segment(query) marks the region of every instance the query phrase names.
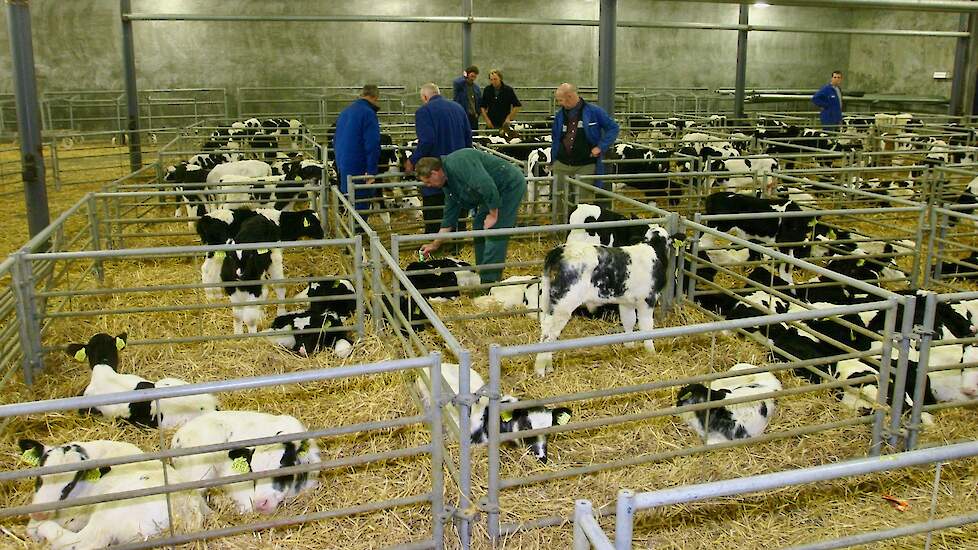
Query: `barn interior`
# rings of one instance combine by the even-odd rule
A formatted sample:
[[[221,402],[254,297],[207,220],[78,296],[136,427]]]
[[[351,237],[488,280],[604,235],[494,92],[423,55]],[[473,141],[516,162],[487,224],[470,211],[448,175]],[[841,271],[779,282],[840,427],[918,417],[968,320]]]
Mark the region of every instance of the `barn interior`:
[[[978,373],[978,132],[974,109],[978,68],[978,5],[961,0],[665,1],[614,0],[373,2],[142,0],[7,1],[0,20],[0,196],[3,200],[0,314],[0,539],[3,547],[372,548],[969,548],[975,546]],[[436,257],[461,260],[453,267],[418,264],[420,248],[435,236],[425,233],[419,179],[402,164],[413,149],[420,86],[433,81],[450,101],[453,82],[469,64],[481,67],[480,86],[495,68],[516,91],[523,107],[505,133],[483,126],[474,132],[474,148],[517,167],[528,183],[515,228],[452,232]],[[651,227],[668,236],[656,252],[666,269],[650,328],[623,332],[620,314],[577,311],[555,342],[542,341],[548,306],[539,292],[548,253],[583,235],[639,236],[629,246],[642,246]],[[172,168],[195,158],[226,154],[282,167],[308,165],[279,197],[286,211],[313,211],[321,223],[293,240],[203,243],[196,227],[205,213],[269,201],[239,184],[174,181]],[[316,442],[319,460],[281,466],[319,481],[267,513],[237,509],[227,495],[235,486],[281,476],[281,469],[232,471],[212,479],[164,478],[160,484],[101,494],[86,472],[143,467],[177,475],[180,457],[299,442]],[[226,410],[294,416],[304,432],[246,433],[205,449],[180,449],[173,427],[150,427],[82,410],[150,401],[211,396]],[[556,87],[566,81],[614,118],[621,130],[604,155],[605,175],[557,179],[550,168]],[[333,167],[335,122],[366,84],[378,84],[383,164],[375,178],[351,177],[342,192]],[[236,333],[229,281],[201,278],[212,258],[280,250],[285,272],[260,280],[258,332]],[[157,383],[152,388],[90,395],[95,370],[73,348],[99,332],[120,341],[118,372]],[[165,504],[164,523],[138,539],[69,544],[75,534],[103,523],[111,510],[135,511],[139,498]],[[104,440],[133,444],[141,451],[61,465],[44,464],[19,445],[27,438],[50,446]],[[479,282],[473,238],[511,237],[501,282]],[[824,127],[811,97],[837,70],[843,74],[843,123]],[[343,304],[351,309],[333,327],[272,326],[281,313]],[[89,494],[44,503],[34,482],[68,472],[95,487]],[[705,438],[700,427],[763,407],[761,428],[732,437]],[[686,400],[695,384],[715,395],[744,376],[758,381],[748,393],[698,403]],[[200,490],[211,513],[185,524],[174,508]],[[277,342],[307,336],[350,341],[300,353]],[[531,411],[568,411],[550,424],[513,427],[514,418]],[[750,198],[765,209],[716,210],[723,193]],[[574,217],[586,193],[614,217]],[[730,229],[748,222],[776,229],[767,241]],[[46,513],[65,524],[59,540],[36,526]],[[326,297],[305,296],[317,285],[344,289]],[[535,366],[549,352],[554,366],[541,377]],[[481,422],[484,441],[466,436]],[[532,446],[546,440],[546,461]]]

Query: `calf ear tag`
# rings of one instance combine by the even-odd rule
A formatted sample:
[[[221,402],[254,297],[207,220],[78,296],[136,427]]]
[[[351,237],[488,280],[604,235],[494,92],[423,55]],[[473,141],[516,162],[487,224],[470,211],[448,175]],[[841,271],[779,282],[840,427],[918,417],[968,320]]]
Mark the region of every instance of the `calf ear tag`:
[[[121,338],[116,337],[115,343],[117,350],[121,351],[122,350],[126,347],[126,341]]]
[[[82,362],[86,360],[86,353],[85,348],[81,348],[75,353],[74,357],[76,361]]]
[[[266,254],[268,254],[270,250],[266,248],[262,248],[264,249],[259,249],[258,248],[257,253],[261,255]]]
[[[565,412],[558,415],[556,419],[557,425],[563,425],[569,422],[571,418],[571,414]]]
[[[296,176],[294,179],[294,181],[302,181],[302,180],[301,176]]]
[[[304,440],[298,448],[297,453],[298,456],[305,456],[308,452],[310,448],[309,440]]]
[[[227,254],[223,251],[216,251],[214,255],[214,258],[223,260]]]
[[[512,421],[513,417],[513,412],[508,410],[509,411],[502,411],[500,415],[501,420],[504,422],[508,422]]]
[[[232,462],[231,470],[239,474],[244,474],[250,472],[250,467],[246,458],[242,457],[237,457]]]
[[[680,399],[678,400],[683,401],[688,399],[692,396],[692,392],[688,392],[678,398]]]
[[[311,224],[308,219],[304,219],[303,222],[303,227],[307,228],[311,226]]]
[[[21,458],[23,461],[31,466],[36,467],[40,466],[40,458],[37,453],[35,449],[28,449],[22,453]]]
[[[90,470],[85,471],[82,477],[83,480],[90,482],[98,481],[101,477],[101,473],[99,469],[95,468]]]
[[[862,266],[865,264],[866,260],[865,259],[861,259],[857,261],[857,266]]]

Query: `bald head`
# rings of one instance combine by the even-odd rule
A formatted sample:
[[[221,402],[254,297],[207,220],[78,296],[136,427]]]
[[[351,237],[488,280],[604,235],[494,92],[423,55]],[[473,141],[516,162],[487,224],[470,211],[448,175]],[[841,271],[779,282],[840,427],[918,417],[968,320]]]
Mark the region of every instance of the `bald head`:
[[[558,103],[563,107],[567,109],[575,107],[580,100],[576,86],[569,83],[563,83],[556,89],[555,96]]]
[[[435,83],[430,82],[422,85],[420,91],[421,98],[424,103],[427,103],[430,98],[440,94],[440,89]]]

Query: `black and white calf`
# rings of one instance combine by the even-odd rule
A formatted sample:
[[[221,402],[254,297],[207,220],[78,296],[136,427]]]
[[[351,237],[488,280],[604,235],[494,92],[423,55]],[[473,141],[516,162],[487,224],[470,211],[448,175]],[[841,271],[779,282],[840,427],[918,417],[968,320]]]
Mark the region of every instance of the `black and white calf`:
[[[110,501],[53,512],[32,513],[27,529],[29,536],[37,541],[45,541],[54,549],[73,550],[94,549],[146,540],[169,529],[171,516],[179,529],[199,529],[209,509],[198,494],[190,492],[180,492],[167,495],[160,494],[117,501]],[[39,504],[164,486],[164,473],[158,462],[149,461],[53,474],[37,478],[33,503]],[[76,442],[50,447],[29,439],[22,439],[19,443],[23,459],[33,466],[47,466],[81,464],[85,461],[143,454],[142,450],[128,443],[104,440]],[[167,467],[170,484],[183,481],[171,468]]]
[[[177,194],[177,200],[183,203],[175,208],[174,217],[180,217],[183,213],[188,219],[201,216],[214,207],[210,202],[211,198],[206,188],[206,182],[209,171],[196,164],[190,163],[182,163],[166,167],[163,181],[172,185],[174,190]]]
[[[765,217],[763,218],[745,218],[730,220],[708,220],[707,224],[719,230],[744,239],[755,240],[768,244],[785,243],[795,243],[807,241],[813,225],[817,222],[815,217]],[[800,212],[803,210],[793,201],[764,199],[749,195],[726,192],[718,192],[707,196],[705,203],[706,215],[722,215],[756,213],[766,214]],[[809,245],[794,245],[788,252],[806,258],[811,250]],[[700,248],[715,248],[715,238],[709,234],[704,234],[700,241]]]
[[[75,343],[69,344],[66,353],[79,361],[88,361],[92,371],[90,381],[84,392],[83,396],[102,395],[129,391],[186,385],[185,381],[175,378],[163,378],[154,383],[138,375],[118,373],[118,352],[125,348],[127,335],[123,333],[114,337],[104,333],[98,333],[90,338],[86,344]],[[218,400],[211,394],[200,394],[143,402],[124,403],[94,407],[93,411],[111,419],[120,418],[137,425],[149,427],[176,428],[195,417],[218,409]]]
[[[265,332],[318,330],[314,332],[299,334],[283,334],[268,337],[274,344],[287,348],[299,355],[310,356],[327,347],[332,349],[337,356],[345,359],[352,351],[352,336],[346,331],[326,331],[324,330],[342,327],[345,319],[356,311],[356,299],[353,283],[344,279],[319,282],[313,282],[294,298],[312,299],[307,310],[277,316]]]
[[[224,291],[231,301],[234,320],[234,334],[243,334],[243,326],[253,333],[257,333],[257,326],[262,317],[262,307],[252,303],[266,299],[268,291],[263,284],[263,280],[284,280],[284,269],[281,249],[277,248],[266,249],[236,250],[225,255],[221,267],[221,280],[226,283],[244,281],[251,281],[243,285],[225,286]],[[229,244],[263,243],[281,241],[281,231],[278,224],[264,216],[258,215],[248,219],[242,224],[241,229]],[[280,284],[272,284],[277,296],[280,301],[285,299],[285,288]],[[278,304],[277,315],[284,315],[286,312],[283,304]]]
[[[272,477],[220,486],[222,491],[234,502],[240,513],[254,512],[271,513],[285,500],[317,486],[316,474],[303,473],[275,476],[274,471],[283,468],[320,462],[319,447],[313,438],[193,455],[173,457],[173,466],[185,480],[206,480],[254,472],[269,472]],[[171,448],[181,449],[289,434],[306,432],[305,426],[294,417],[285,415],[280,416],[250,411],[218,411],[201,416],[184,425],[173,437]]]
[[[683,419],[708,445],[739,439],[756,437],[762,434],[776,411],[776,400],[772,397],[729,405],[722,405],[725,401],[782,390],[782,386],[777,378],[768,371],[751,374],[718,379],[711,382],[708,389],[704,384],[691,384],[680,389],[677,401],[677,407],[709,402],[716,402],[718,406],[680,414]],[[732,367],[730,372],[757,368],[754,364],[738,363]]]
[[[479,285],[481,281],[478,272],[461,268],[472,267],[469,263],[449,257],[409,263],[405,271],[410,281],[429,301],[435,298],[449,299],[459,297],[461,288]],[[451,287],[461,287],[448,290],[436,290],[429,293],[424,291],[431,289],[442,289]],[[414,273],[418,271],[426,271],[426,273]]]
[[[544,407],[531,407],[502,412],[500,416],[500,433],[514,433],[567,424],[572,416],[571,410],[564,407],[551,409]],[[489,398],[482,396],[470,407],[470,439],[472,443],[480,444],[488,442],[489,422]],[[547,435],[539,435],[529,438],[522,439],[521,443],[527,447],[534,456],[544,463],[549,462]],[[459,365],[451,363],[443,363],[441,371],[444,379],[453,395],[458,395],[460,386],[459,377]],[[485,386],[485,382],[475,370],[470,370],[470,389],[473,394]],[[430,391],[420,376],[416,381],[417,386],[424,399],[426,404],[430,403]],[[458,413],[455,405],[447,405],[445,410],[458,426]],[[508,395],[501,397],[501,403],[511,403],[518,402],[518,398]]]
[[[556,247],[546,255],[541,283],[542,304],[541,342],[552,342],[556,340],[576,309],[581,305],[598,306],[609,304],[618,305],[624,331],[628,333],[633,331],[637,319],[641,331],[653,330],[653,309],[667,281],[670,246],[674,241],[663,228],[652,224],[647,230],[644,243],[623,247],[611,247],[580,242],[572,242]],[[552,353],[541,353],[536,356],[535,369],[537,375],[542,376],[552,367]],[[654,351],[654,343],[650,339],[644,343],[649,351]]]
[[[569,232],[567,242],[580,242],[613,246],[626,246],[640,243],[644,240],[648,226],[644,225],[627,226],[589,229],[589,228],[574,229]],[[592,204],[580,203],[569,216],[568,223],[573,224],[618,221],[636,219]]]
[[[490,309],[496,307],[503,309],[525,308],[531,310],[539,309],[540,293],[540,285],[535,276],[511,276],[501,281],[491,288],[487,295],[477,297],[473,300],[473,304],[481,309]],[[529,311],[525,315],[532,318],[539,318],[539,311]]]

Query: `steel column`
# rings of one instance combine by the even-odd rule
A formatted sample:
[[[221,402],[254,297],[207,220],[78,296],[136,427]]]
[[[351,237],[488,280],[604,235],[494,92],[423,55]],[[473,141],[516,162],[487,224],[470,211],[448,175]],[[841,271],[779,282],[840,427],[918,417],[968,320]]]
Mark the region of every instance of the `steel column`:
[[[139,111],[135,67],[135,56],[133,40],[132,22],[124,16],[131,11],[131,0],[120,0],[120,13],[122,44],[123,66],[127,112],[127,122],[126,127],[128,131],[130,163],[131,171],[136,173],[142,166],[140,137],[139,130]]]
[[[952,76],[952,86],[948,110],[948,114],[952,116],[958,116],[965,112],[963,101],[967,78],[972,78],[972,74],[967,71],[968,61],[969,39],[965,37],[957,38],[956,44]],[[959,31],[968,31],[972,17],[971,14],[963,14],[959,15]]]
[[[22,174],[29,232],[32,237],[47,227],[50,221],[45,179],[45,173],[41,135],[41,123],[38,102],[32,42],[31,20],[28,0],[7,0],[7,16],[11,50],[18,130],[20,139]]]
[[[615,50],[617,17],[617,0],[601,0],[600,7],[599,24],[598,81],[598,103],[611,117],[614,113],[615,79],[616,54]]]
[[[748,30],[744,28],[738,31],[735,85],[734,102],[734,119],[742,119],[744,116],[744,108],[746,77],[747,50]],[[746,4],[741,4],[739,10],[739,24],[745,26],[749,24],[749,14],[750,6]]]
[[[462,15],[468,19],[462,25],[462,62],[463,68],[468,67],[472,65],[472,30],[473,4],[472,0],[462,0]]]

